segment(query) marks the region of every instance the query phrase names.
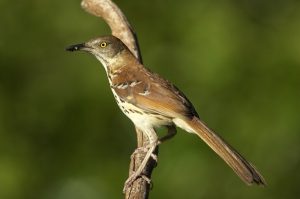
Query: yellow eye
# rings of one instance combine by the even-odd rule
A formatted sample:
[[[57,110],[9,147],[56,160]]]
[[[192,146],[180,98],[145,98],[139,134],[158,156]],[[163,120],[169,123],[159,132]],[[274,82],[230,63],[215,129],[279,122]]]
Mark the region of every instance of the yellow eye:
[[[104,48],[108,45],[107,44],[106,42],[102,42],[101,44],[100,42],[100,47],[103,48]]]

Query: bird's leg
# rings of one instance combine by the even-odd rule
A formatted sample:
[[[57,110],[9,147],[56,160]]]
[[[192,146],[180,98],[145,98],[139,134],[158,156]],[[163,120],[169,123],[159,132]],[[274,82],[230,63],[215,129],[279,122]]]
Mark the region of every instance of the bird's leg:
[[[176,130],[176,126],[172,125],[171,126],[167,126],[167,129],[168,131],[166,135],[160,138],[159,139],[158,144],[160,144],[172,138],[176,135],[177,131]]]
[[[147,163],[151,157],[156,161],[157,161],[157,157],[153,153],[156,148],[158,144],[158,140],[155,132],[153,129],[150,131],[145,132],[148,138],[149,138],[150,144],[146,145],[145,147],[141,147],[136,150],[133,155],[139,152],[139,150],[145,151],[145,148],[147,152],[142,162],[136,171],[126,180],[124,185],[123,192],[125,193],[126,191],[138,177],[142,176],[150,185],[151,181],[151,180],[142,174],[143,171],[147,164]],[[153,133],[154,131],[154,135]]]
[[[140,152],[147,152],[141,164],[137,170],[126,180],[123,191],[124,193],[128,187],[130,187],[133,182],[140,176],[142,176],[150,185],[151,181],[151,180],[142,174],[143,171],[146,165],[150,158],[151,158],[157,162],[157,156],[154,154],[153,153],[157,145],[158,145],[170,139],[176,135],[176,127],[173,125],[169,126],[167,126],[167,130],[168,130],[167,134],[159,139],[157,139],[155,131],[153,130],[149,131],[152,133],[146,133],[150,141],[150,144],[140,147],[135,150],[131,156],[131,158],[134,158],[135,155]],[[154,135],[153,132],[155,133],[155,136],[152,135]]]
[[[155,149],[158,144],[158,142],[156,141],[152,143],[151,143],[149,148],[141,164],[135,172],[126,180],[123,191],[125,194],[125,192],[139,176],[142,176],[142,173],[147,163],[152,156],[153,153]],[[142,177],[149,183],[152,181],[145,176]]]
[[[167,134],[164,136],[160,138],[159,137],[158,144],[158,145],[172,138],[176,135],[177,131],[176,130],[176,126],[172,125],[168,126],[166,126],[167,130]],[[134,156],[138,153],[142,152],[146,153],[151,146],[151,144],[148,144],[148,145],[136,148],[134,152],[132,153],[131,158],[131,159],[135,157]],[[156,155],[152,153],[151,156],[157,163],[157,157]]]

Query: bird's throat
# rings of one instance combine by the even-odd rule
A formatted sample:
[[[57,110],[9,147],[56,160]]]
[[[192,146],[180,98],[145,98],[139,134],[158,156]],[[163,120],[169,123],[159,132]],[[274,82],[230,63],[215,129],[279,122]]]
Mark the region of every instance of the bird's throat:
[[[98,56],[96,56],[99,61],[101,62],[105,69],[107,73],[114,73],[122,68],[126,68],[135,66],[135,65],[139,64],[137,60],[132,54],[131,52],[128,52],[128,50],[124,50],[122,51],[114,56],[115,57],[110,58]]]

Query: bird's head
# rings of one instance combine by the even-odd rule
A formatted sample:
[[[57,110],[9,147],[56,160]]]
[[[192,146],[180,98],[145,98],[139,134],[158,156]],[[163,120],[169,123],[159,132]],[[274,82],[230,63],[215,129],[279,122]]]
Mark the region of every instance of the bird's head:
[[[123,51],[128,49],[127,48],[123,42],[119,39],[113,36],[102,36],[104,37],[99,37],[91,40],[87,42],[74,45],[72,45],[66,48],[67,51],[84,51],[88,52],[92,54],[99,60],[100,60],[103,65],[106,66],[113,62],[115,57]]]

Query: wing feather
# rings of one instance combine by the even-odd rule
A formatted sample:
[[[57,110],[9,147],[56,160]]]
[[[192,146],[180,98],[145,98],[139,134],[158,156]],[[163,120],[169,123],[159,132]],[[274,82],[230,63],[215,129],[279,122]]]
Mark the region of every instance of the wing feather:
[[[135,85],[133,86],[121,87],[115,86],[114,89],[121,99],[147,111],[156,113],[170,117],[189,117],[198,116],[192,104],[180,90],[175,86],[166,80],[144,68],[140,67],[138,72],[134,69],[130,68],[126,70],[120,72],[119,76],[115,78],[114,83],[116,85]],[[138,84],[132,84],[132,82],[138,82]]]

